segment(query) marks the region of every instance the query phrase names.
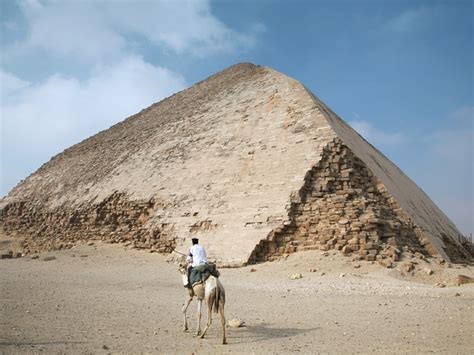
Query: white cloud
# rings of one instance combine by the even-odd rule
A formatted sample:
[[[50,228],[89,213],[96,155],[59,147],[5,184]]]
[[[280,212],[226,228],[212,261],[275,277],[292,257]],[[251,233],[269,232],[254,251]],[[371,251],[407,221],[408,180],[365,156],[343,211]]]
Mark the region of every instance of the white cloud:
[[[235,32],[223,24],[219,19],[212,15],[208,1],[156,1],[147,5],[150,11],[144,11],[130,2],[121,3],[108,10],[113,22],[123,30],[141,34],[145,36],[153,43],[165,46],[179,53],[190,51],[200,55],[207,51],[231,51],[236,47],[253,45],[255,40],[252,34],[247,35]]]
[[[9,95],[13,94],[19,90],[23,89],[31,84],[26,81],[20,79],[9,73],[0,70],[0,92],[1,102],[5,101]]]
[[[428,8],[422,7],[420,8],[407,10],[401,13],[387,22],[386,28],[391,31],[398,33],[409,33],[417,29],[423,28],[433,22],[438,13],[437,9],[434,7]]]
[[[449,116],[449,118],[453,119],[459,122],[460,123],[465,123],[470,124],[472,130],[474,122],[474,106],[463,106],[452,112]]]
[[[406,32],[412,29],[412,28],[415,24],[419,14],[418,12],[413,10],[409,10],[409,11],[404,12],[391,20],[388,25],[391,30],[398,32]]]
[[[113,2],[34,0],[20,1],[22,11],[29,25],[29,31],[26,38],[7,49],[7,57],[22,56],[36,49],[43,49],[50,53],[63,56],[78,57],[84,60],[108,60],[129,51],[134,44],[130,39],[135,37],[135,41],[144,40],[149,44],[155,45],[178,54],[190,53],[202,56],[219,52],[228,52],[239,48],[253,46],[255,42],[255,34],[262,31],[262,25],[257,24],[251,27],[251,33],[239,33],[229,28],[211,13],[209,1],[205,0],[157,1],[125,1]]]
[[[2,77],[10,78],[12,82],[22,84],[14,86],[2,106],[2,166],[2,170],[8,174],[3,176],[2,195],[9,191],[19,179],[30,173],[53,155],[89,136],[114,124],[169,95],[184,88],[186,84],[181,76],[160,67],[154,66],[137,57],[127,57],[115,65],[96,67],[90,77],[84,80],[56,75],[50,77],[42,83],[29,85],[7,73],[2,73]],[[15,169],[15,165],[20,163],[25,166],[22,176],[18,173],[12,175],[8,170]]]
[[[380,130],[371,125],[369,122],[361,120],[357,120],[349,122],[350,126],[366,139],[368,141],[373,144],[379,144],[392,145],[400,143],[402,139],[400,133],[387,133]]]
[[[444,159],[448,159],[456,161],[463,161],[467,164],[473,162],[473,141],[474,137],[473,130],[450,130],[438,131],[427,136],[424,140],[430,145],[432,150],[436,155],[438,157]]]
[[[427,134],[422,140],[429,145],[434,153],[441,158],[463,163],[466,166],[473,166],[474,162],[473,154],[474,148],[474,106],[463,106],[450,113],[446,118],[450,123],[450,127]]]

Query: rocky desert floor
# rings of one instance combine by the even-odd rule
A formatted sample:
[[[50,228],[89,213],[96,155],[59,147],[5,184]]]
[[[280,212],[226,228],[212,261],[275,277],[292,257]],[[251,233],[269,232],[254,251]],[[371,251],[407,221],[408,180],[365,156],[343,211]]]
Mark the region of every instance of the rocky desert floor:
[[[222,345],[220,324],[217,314],[205,339],[195,338],[196,316],[196,301],[191,302],[188,314],[191,330],[182,332],[182,306],[186,297],[177,266],[166,261],[165,256],[127,248],[116,244],[80,244],[71,249],[12,259],[0,259],[0,353],[87,353],[171,353],[184,354],[219,353],[264,353],[381,354],[472,354],[474,327],[474,284],[454,285],[457,274],[474,277],[474,267],[460,265],[442,266],[424,261],[416,266],[416,273],[406,275],[400,269],[385,269],[376,264],[358,262],[334,252],[324,253],[317,251],[295,253],[283,260],[233,269],[221,269],[221,280],[226,290],[226,320],[237,318],[245,323],[236,329],[227,325],[228,345]],[[2,240],[2,248],[13,246],[11,241]],[[430,276],[425,271],[426,267],[434,271]],[[299,273],[303,277],[291,279]],[[203,311],[203,324],[207,315]]]

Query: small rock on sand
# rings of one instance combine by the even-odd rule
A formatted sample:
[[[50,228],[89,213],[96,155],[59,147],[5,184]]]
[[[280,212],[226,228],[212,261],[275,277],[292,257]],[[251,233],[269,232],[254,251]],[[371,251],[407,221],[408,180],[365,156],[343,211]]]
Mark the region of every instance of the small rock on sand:
[[[54,260],[57,258],[54,256],[49,256],[44,258],[43,257],[43,261],[49,261]]]
[[[414,270],[414,263],[413,263],[409,261],[408,261],[403,264],[403,268],[404,268],[406,272],[410,272]]]
[[[237,318],[234,318],[228,321],[228,325],[231,327],[240,327],[244,326],[245,323],[241,320]]]
[[[425,268],[424,271],[427,275],[432,275],[433,274],[433,270],[428,268]]]
[[[294,273],[296,274],[293,274],[289,277],[293,280],[300,279],[303,277],[301,273]]]
[[[4,253],[0,255],[0,259],[10,259],[12,258],[12,254],[10,253]]]
[[[457,285],[459,286],[463,284],[472,283],[474,283],[474,278],[459,274],[456,281]]]

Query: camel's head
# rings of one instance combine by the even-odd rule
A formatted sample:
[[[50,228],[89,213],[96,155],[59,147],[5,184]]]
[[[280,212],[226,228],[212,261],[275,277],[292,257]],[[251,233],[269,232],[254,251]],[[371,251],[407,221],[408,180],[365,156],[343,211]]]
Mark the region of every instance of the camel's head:
[[[187,275],[187,263],[185,262],[180,262],[178,265],[178,269],[181,274],[186,275]]]

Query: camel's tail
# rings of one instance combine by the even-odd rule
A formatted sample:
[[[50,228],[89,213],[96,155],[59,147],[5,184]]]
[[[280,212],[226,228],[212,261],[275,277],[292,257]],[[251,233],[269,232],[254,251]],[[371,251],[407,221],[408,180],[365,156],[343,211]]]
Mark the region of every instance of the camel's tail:
[[[225,292],[222,285],[217,278],[215,278],[211,276],[213,278],[214,288],[211,292],[209,301],[210,301],[208,304],[212,309],[215,313],[218,313],[221,306],[223,307],[225,302]]]

